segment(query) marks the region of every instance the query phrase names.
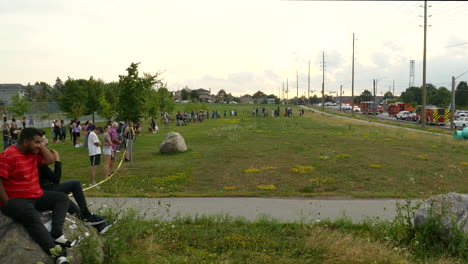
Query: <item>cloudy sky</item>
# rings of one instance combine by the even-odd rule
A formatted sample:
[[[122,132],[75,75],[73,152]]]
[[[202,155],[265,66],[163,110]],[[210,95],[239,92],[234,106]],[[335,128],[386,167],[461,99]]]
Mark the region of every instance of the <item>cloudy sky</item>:
[[[296,71],[299,76],[299,95],[307,95],[308,83],[308,61],[311,66],[311,93],[320,91],[322,82],[321,61],[325,52],[325,93],[338,92],[341,83],[346,96],[351,94],[352,37],[355,32],[355,95],[366,89],[372,90],[372,79],[378,79],[378,95],[387,91],[395,84],[395,93],[399,94],[409,86],[410,59],[415,60],[415,84],[419,86],[422,82],[423,30],[423,1],[289,1],[267,0],[59,0],[0,0],[0,31],[2,38],[0,46],[0,83],[23,83],[43,81],[53,84],[56,78],[100,78],[107,82],[116,81],[132,62],[140,62],[140,72],[156,73],[161,70],[169,89],[174,91],[187,86],[192,89],[204,88],[216,93],[222,88],[236,96],[261,90],[268,94],[279,94],[287,79],[290,90],[288,97],[294,97],[297,92]],[[427,81],[436,85],[450,87],[451,76],[457,76],[468,70],[468,2],[454,1],[429,2],[429,22],[427,48]],[[456,80],[468,80],[468,73]]]

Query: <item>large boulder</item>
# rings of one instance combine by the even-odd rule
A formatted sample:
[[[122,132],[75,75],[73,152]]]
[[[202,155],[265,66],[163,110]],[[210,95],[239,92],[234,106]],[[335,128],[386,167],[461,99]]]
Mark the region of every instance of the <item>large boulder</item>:
[[[33,263],[42,262],[46,264],[52,263],[52,258],[42,250],[36,242],[32,240],[24,227],[10,218],[0,212],[0,263],[16,264],[17,263]],[[66,237],[72,240],[79,241],[71,248],[67,249],[67,254],[72,257],[72,263],[76,264],[85,262],[80,252],[80,247],[86,248],[86,252],[93,255],[94,259],[102,263],[104,258],[104,254],[102,249],[103,245],[103,240],[97,233],[95,228],[85,226],[82,221],[71,215],[67,214],[63,230]],[[45,226],[50,230],[51,218],[51,212],[47,211],[42,213],[41,219]],[[95,252],[90,252],[92,250]]]
[[[433,196],[426,200],[416,212],[414,218],[414,223],[416,227],[420,226],[428,222],[429,218],[440,219],[441,226],[439,231],[446,237],[450,237],[452,234],[452,228],[454,225],[467,235],[468,233],[468,194],[449,193]]]
[[[184,139],[180,134],[175,132],[170,132],[172,133],[168,133],[165,139],[160,146],[160,152],[163,153],[172,153],[185,152],[187,149],[187,147]]]

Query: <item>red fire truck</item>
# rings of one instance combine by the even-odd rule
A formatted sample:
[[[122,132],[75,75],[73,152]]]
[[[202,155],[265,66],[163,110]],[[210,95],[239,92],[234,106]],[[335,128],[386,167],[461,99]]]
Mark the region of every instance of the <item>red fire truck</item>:
[[[413,108],[405,103],[398,102],[396,103],[392,103],[388,104],[387,110],[389,116],[395,116],[401,111],[411,111],[412,109]]]
[[[450,114],[450,113],[449,109],[442,108],[438,108],[434,106],[428,106],[428,108],[426,108],[426,124],[443,125],[444,125],[449,122]],[[417,122],[421,122],[422,116],[422,109],[423,108],[419,107],[416,111],[416,120]]]
[[[383,112],[383,108],[377,104],[376,106],[375,113],[374,110],[374,102],[372,101],[362,101],[360,105],[361,111],[364,114],[378,114]]]

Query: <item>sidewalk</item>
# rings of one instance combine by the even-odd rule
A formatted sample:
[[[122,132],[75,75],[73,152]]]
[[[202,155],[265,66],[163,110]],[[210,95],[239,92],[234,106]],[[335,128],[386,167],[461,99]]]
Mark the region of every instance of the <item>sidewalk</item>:
[[[143,218],[150,219],[159,218],[166,221],[171,219],[176,216],[227,215],[234,217],[243,217],[249,220],[253,220],[266,215],[274,218],[282,222],[309,221],[315,221],[318,219],[328,219],[332,220],[345,216],[351,218],[353,222],[357,223],[370,218],[378,218],[382,220],[392,220],[396,213],[396,202],[403,200],[391,199],[339,199],[335,198],[323,199],[281,198],[168,198],[113,198],[89,197],[87,199],[93,210],[104,207],[109,207],[120,211],[132,208],[137,210]]]

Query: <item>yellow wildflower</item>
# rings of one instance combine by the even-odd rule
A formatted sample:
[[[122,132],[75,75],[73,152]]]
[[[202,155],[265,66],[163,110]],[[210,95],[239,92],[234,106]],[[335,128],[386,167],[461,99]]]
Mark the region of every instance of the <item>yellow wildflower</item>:
[[[259,169],[254,168],[250,168],[245,170],[244,169],[244,173],[256,173],[262,171]]]
[[[468,166],[468,162],[460,162],[459,164],[464,166]]]
[[[262,190],[274,190],[277,188],[273,185],[272,184],[268,185],[259,185],[256,187]]]
[[[373,168],[380,168],[383,166],[379,164],[371,164],[370,167]]]
[[[296,167],[291,169],[292,172],[297,173],[303,174],[310,173],[314,170],[315,170],[315,168],[311,166],[296,166]]]

